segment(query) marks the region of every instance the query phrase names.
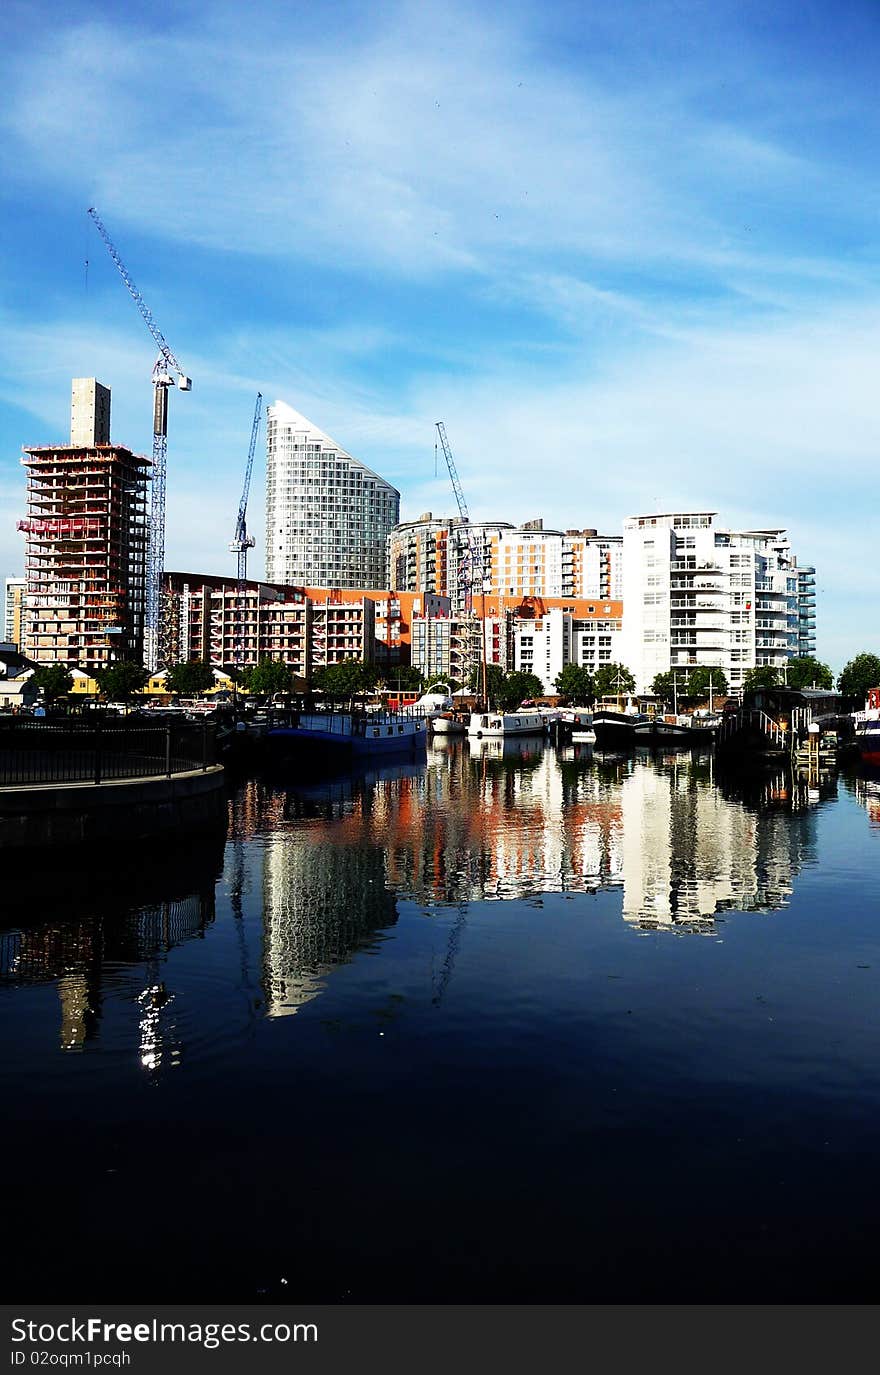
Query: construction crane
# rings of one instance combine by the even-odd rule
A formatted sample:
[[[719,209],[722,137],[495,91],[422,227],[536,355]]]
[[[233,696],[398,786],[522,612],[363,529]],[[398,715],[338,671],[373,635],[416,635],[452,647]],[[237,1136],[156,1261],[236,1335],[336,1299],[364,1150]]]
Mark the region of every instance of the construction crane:
[[[244,662],[245,606],[248,549],[255,547],[255,538],[247,534],[246,513],[255,452],[261,416],[262,396],[258,391],[255,407],[243,489],[239,506],[234,538],[229,547],[230,551],[238,555],[235,627],[235,666],[240,669]]]
[[[472,530],[468,508],[448,439],[444,423],[440,420],[436,425],[456,500],[466,543],[464,553],[459,562],[458,577],[465,611],[469,616],[473,609],[473,591],[478,586],[483,590],[484,551],[477,546]],[[482,701],[487,702],[487,676],[485,630],[485,594],[483,600],[483,615],[481,619],[482,663]]]
[[[471,612],[473,592],[482,571],[482,557],[474,542],[470,528],[470,517],[466,501],[452,453],[444,423],[440,420],[436,425],[456,500],[466,542],[464,555],[459,564],[458,579],[466,612]]]
[[[159,638],[165,535],[165,501],[167,450],[168,389],[176,384],[182,392],[192,390],[192,381],[185,373],[155,322],[151,313],[124,264],[106,228],[94,207],[90,207],[88,211],[159,350],[159,354],[152,372],[153,398],[153,465],[146,596],[145,635],[145,665],[151,673],[159,668]]]

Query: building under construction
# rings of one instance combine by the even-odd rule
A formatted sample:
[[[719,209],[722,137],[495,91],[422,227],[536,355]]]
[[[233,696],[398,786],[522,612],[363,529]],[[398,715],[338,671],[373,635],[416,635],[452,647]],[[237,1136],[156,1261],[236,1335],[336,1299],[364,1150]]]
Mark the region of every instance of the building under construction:
[[[75,379],[72,386],[71,443],[24,448],[22,462],[27,469],[27,518],[17,524],[26,536],[25,575],[24,652],[39,663],[58,663],[94,672],[117,660],[142,661],[143,652],[148,526],[146,500],[151,460],[110,442],[110,392],[93,379]]]

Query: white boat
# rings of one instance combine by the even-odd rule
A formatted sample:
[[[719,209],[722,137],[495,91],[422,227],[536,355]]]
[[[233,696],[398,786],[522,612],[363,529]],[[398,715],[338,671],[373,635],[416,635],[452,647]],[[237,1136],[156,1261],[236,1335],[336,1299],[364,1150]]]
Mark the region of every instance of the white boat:
[[[431,719],[431,729],[435,735],[465,735],[466,727],[464,721],[448,711]]]
[[[420,697],[408,710],[408,714],[421,717],[426,720],[433,722],[442,715],[448,714],[453,705],[452,698],[445,692],[429,692]]]
[[[471,713],[467,731],[468,737],[485,738],[504,738],[508,736],[545,733],[546,727],[544,716],[540,711],[528,710],[511,713],[485,712],[475,712]]]

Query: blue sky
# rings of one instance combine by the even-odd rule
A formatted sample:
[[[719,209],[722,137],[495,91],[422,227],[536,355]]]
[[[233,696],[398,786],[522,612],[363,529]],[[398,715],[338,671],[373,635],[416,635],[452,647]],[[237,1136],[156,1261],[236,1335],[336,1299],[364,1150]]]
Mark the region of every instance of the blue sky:
[[[165,8],[7,0],[1,21],[0,203],[5,250],[0,271],[0,577],[22,569],[23,445],[66,437],[71,376],[94,375],[113,389],[113,438],[149,453],[153,345],[85,211],[95,203],[195,389],[170,397],[167,566],[233,573],[232,537],[256,391],[288,402],[401,489],[403,517],[453,509],[448,479],[434,468],[434,421],[445,420],[473,515],[620,531],[623,516],[660,507],[715,509],[731,527],[786,526],[800,560],[818,565],[820,655],[837,667],[861,648],[878,650],[872,561],[880,534],[876,510],[880,285],[877,71],[880,67],[880,5],[849,0],[484,3],[175,4]],[[259,542],[250,567],[262,571],[263,465],[252,487],[249,523]]]

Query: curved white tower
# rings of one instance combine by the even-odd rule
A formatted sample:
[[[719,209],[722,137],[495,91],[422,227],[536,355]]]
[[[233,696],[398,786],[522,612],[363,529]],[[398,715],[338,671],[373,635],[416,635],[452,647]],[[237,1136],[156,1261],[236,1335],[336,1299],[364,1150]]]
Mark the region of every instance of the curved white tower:
[[[400,492],[346,452],[306,418],[285,403],[277,400],[267,411],[266,581],[310,586],[388,588],[387,537],[399,518]]]

